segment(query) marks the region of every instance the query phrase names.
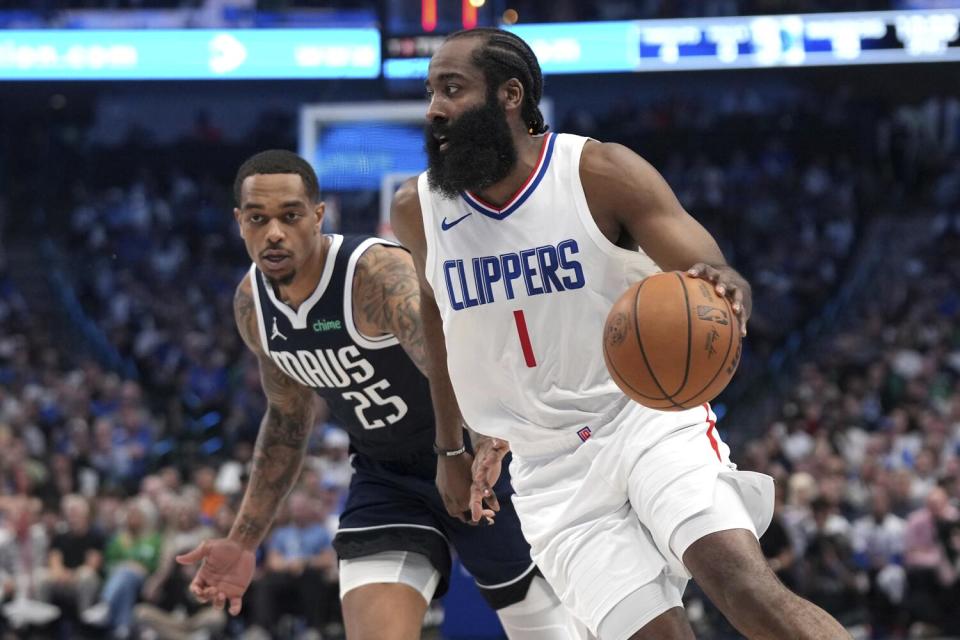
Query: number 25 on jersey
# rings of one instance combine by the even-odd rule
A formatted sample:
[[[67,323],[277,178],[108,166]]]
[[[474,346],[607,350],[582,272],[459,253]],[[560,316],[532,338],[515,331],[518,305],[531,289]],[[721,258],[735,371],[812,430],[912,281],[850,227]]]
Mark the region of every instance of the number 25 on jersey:
[[[360,423],[369,430],[382,428],[395,423],[403,418],[408,413],[408,407],[401,397],[395,395],[384,397],[380,395],[380,391],[387,391],[390,386],[386,379],[382,379],[363,388],[362,392],[352,390],[341,393],[344,398],[355,402],[354,411]],[[393,412],[386,415],[383,419],[367,416],[367,410],[373,407],[386,407],[393,406]]]

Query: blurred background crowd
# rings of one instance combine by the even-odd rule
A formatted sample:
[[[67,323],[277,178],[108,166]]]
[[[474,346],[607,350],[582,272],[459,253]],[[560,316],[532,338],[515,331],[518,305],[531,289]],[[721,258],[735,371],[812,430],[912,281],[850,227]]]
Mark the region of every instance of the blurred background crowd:
[[[347,435],[324,412],[313,432],[308,466],[259,554],[257,576],[238,619],[196,604],[186,593],[192,569],[176,564],[173,556],[230,529],[243,489],[264,404],[254,360],[244,350],[232,321],[232,291],[249,264],[232,220],[232,173],[248,155],[268,147],[296,148],[296,102],[378,98],[377,89],[329,82],[291,88],[288,103],[256,99],[266,85],[200,88],[194,96],[179,96],[190,116],[174,136],[128,114],[154,99],[167,100],[179,88],[142,86],[113,96],[113,87],[0,86],[0,600],[1,637],[266,638],[340,636],[335,559],[330,543],[351,475]],[[778,487],[775,521],[761,543],[772,567],[791,588],[822,605],[862,638],[960,637],[960,334],[960,97],[954,64],[847,71],[738,72],[710,81],[701,75],[547,80],[546,94],[554,101],[553,129],[627,144],[661,170],[681,201],[718,239],[727,257],[753,283],[754,309],[740,372],[716,404],[721,429],[741,467],[772,474]],[[774,2],[734,0],[516,4],[521,14],[545,21],[765,13],[890,8],[890,2]],[[325,230],[377,231],[377,194],[353,194]],[[687,604],[700,638],[738,637],[693,587]],[[197,8],[209,2],[112,2],[118,8]],[[48,19],[98,3],[49,0]],[[252,114],[241,130],[226,113],[238,106]],[[582,83],[604,84],[603,96],[588,101]],[[104,103],[127,111],[113,126]],[[284,1],[248,4],[282,11]]]

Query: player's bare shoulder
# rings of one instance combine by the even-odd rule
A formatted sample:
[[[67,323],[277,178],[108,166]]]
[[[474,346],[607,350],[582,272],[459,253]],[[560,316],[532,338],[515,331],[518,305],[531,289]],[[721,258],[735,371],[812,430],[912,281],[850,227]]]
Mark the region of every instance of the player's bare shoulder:
[[[591,212],[598,225],[608,238],[615,239],[620,237],[620,229],[630,229],[639,221],[664,214],[675,215],[684,213],[674,194],[658,171],[648,162],[634,151],[620,144],[588,141],[583,148],[580,164],[580,175],[584,193]],[[635,239],[639,239],[636,233],[630,233]]]
[[[418,187],[419,177],[411,177],[403,182],[394,195],[392,205],[392,210],[402,215],[406,215],[420,212],[420,207]]]
[[[584,145],[581,155],[579,172],[583,191],[591,214],[598,227],[610,241],[616,243],[621,235],[622,224],[619,219],[623,209],[631,202],[635,189],[643,187],[637,183],[643,181],[642,168],[638,171],[638,164],[646,164],[638,155],[623,145],[589,140]]]
[[[418,178],[414,177],[405,181],[397,191],[393,198],[391,209],[391,222],[393,230],[397,237],[404,246],[411,250],[415,257],[422,256],[426,251],[421,207],[418,189]]]
[[[261,355],[261,348],[258,341],[258,320],[251,277],[248,272],[242,279],[236,288],[233,303],[234,317],[238,330],[246,345],[256,354]]]
[[[590,140],[585,143],[580,159],[580,178],[592,208],[595,202],[606,203],[612,198],[617,198],[625,195],[625,191],[638,188],[644,188],[645,184],[651,177],[650,172],[656,173],[653,167],[635,152],[621,144]]]
[[[401,247],[391,244],[373,244],[363,252],[357,262],[357,268],[354,282],[356,286],[358,279],[364,278],[368,279],[381,277],[386,273],[391,273],[412,269],[412,263],[408,251]]]
[[[375,333],[391,333],[389,304],[400,298],[404,298],[417,293],[416,273],[411,256],[406,250],[400,247],[381,244],[374,244],[364,251],[358,260],[352,284],[354,313],[362,331],[367,328],[362,324],[372,324]]]

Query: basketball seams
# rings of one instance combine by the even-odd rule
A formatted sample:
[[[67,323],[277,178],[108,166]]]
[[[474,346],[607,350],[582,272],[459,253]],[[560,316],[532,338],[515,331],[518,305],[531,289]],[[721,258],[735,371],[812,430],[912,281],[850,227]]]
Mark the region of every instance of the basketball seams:
[[[658,388],[664,395],[663,399],[668,401],[676,408],[683,409],[683,407],[675,402],[669,393],[667,393],[657,377],[650,363],[643,345],[643,341],[640,333],[639,324],[639,303],[640,293],[646,280],[640,282],[635,295],[632,312],[634,328],[637,341],[644,363],[651,378]]]
[[[732,348],[733,343],[737,334],[735,331],[731,330],[728,342],[728,346],[724,357],[721,361],[721,365],[710,380],[703,387],[691,396],[691,399],[695,398],[711,386],[716,380],[719,375],[723,372],[727,365]],[[723,299],[729,309],[730,307],[729,303],[724,297]]]
[[[657,396],[652,396],[641,392],[624,377],[620,372],[614,357],[607,345],[607,337],[605,332],[602,342],[603,353],[608,369],[618,385],[622,387],[626,386],[635,394],[640,397],[651,400],[659,401],[668,400],[668,398]],[[639,286],[642,287],[642,281]]]
[[[611,309],[604,327],[603,354],[610,377],[629,398],[651,409],[663,411],[687,410],[702,404],[707,395],[715,396],[728,385],[734,359],[739,359],[740,348],[739,335],[734,335],[737,326],[730,302],[726,297],[712,295],[700,279],[686,278],[683,273],[673,272],[674,278],[646,278],[628,288]],[[684,366],[679,387],[672,395],[666,391],[662,377],[679,378],[681,362]],[[684,321],[679,317],[681,300],[687,317],[686,340],[678,333]],[[722,335],[727,332],[727,344],[722,357],[715,359]],[[695,345],[700,345],[701,340],[706,340],[705,351],[693,351]],[[632,320],[634,344],[630,342],[628,324]],[[685,343],[687,351],[685,357],[679,354]],[[682,289],[682,295],[674,289],[678,283]],[[640,298],[644,287],[648,294],[646,298]],[[649,350],[645,344],[645,334],[650,340]],[[689,391],[695,384],[700,386],[696,392]],[[647,394],[648,390],[657,391],[660,395]],[[621,373],[619,365],[625,365],[627,369]],[[695,310],[699,321],[692,321]],[[647,287],[647,279],[656,281]],[[709,372],[714,363],[718,367]]]
[[[686,358],[684,374],[680,385],[671,397],[681,392],[686,386],[689,376],[692,347],[692,333],[693,331],[689,296],[683,276],[679,272],[673,271],[674,275],[680,280],[680,287],[683,294],[684,304],[687,320],[687,341]]]
[[[612,373],[619,381],[619,383],[627,387],[638,396],[655,401],[672,401],[666,397],[651,396],[640,392],[620,373],[618,368],[606,345],[606,341],[604,341],[603,347],[605,359],[609,367],[613,369]]]

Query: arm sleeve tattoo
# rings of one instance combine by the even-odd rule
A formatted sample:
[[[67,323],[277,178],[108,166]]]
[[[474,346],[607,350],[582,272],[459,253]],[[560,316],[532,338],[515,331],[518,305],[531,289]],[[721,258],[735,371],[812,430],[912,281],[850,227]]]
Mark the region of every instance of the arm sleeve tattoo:
[[[234,301],[234,314],[239,331],[245,342],[259,357],[261,380],[268,404],[255,445],[252,470],[241,507],[229,537],[249,548],[254,548],[261,542],[276,515],[278,508],[298,478],[306,452],[309,435],[315,421],[315,400],[313,392],[285,375],[262,351],[257,342],[257,321],[249,282],[246,278],[238,288]]]
[[[429,376],[424,334],[420,313],[420,293],[418,280],[412,259],[406,251],[400,248],[375,245],[363,253],[359,261],[353,285],[355,314],[384,333],[395,335],[411,359],[424,375]]]

